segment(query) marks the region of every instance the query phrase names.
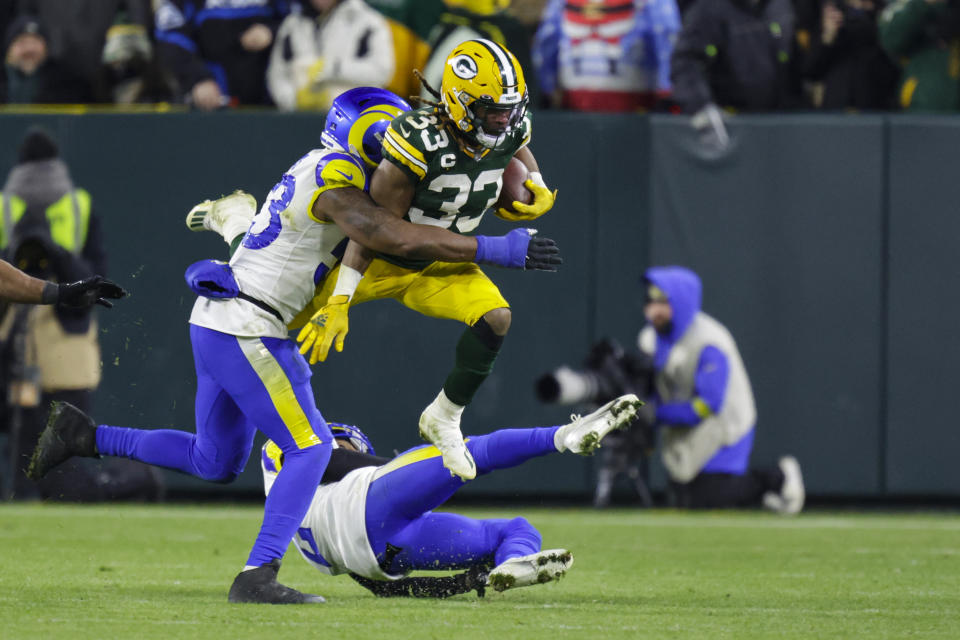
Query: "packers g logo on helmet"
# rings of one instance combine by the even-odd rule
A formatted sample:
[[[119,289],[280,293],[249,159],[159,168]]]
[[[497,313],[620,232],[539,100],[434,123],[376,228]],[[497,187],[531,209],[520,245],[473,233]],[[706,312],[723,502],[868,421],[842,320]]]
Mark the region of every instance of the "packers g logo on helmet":
[[[522,122],[528,102],[528,94],[522,70],[514,55],[504,47],[490,40],[478,39],[465,41],[456,47],[447,58],[441,82],[441,102],[449,118],[470,144],[492,149],[501,145],[514,128]],[[484,118],[491,113],[507,114],[503,127],[495,128]]]
[[[468,55],[459,55],[449,61],[449,64],[455,74],[460,78],[466,80],[470,80],[476,77],[478,71],[476,62]]]

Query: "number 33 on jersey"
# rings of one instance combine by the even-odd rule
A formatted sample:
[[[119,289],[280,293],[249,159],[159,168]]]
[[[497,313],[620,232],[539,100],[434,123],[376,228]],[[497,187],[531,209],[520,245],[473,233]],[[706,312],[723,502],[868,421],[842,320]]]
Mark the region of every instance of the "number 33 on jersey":
[[[516,152],[528,144],[531,134],[530,116],[525,116],[521,125],[513,129],[508,140],[497,149],[484,149],[475,155],[460,145],[455,133],[442,124],[435,107],[422,107],[395,118],[386,133],[383,146],[384,158],[394,163],[416,184],[415,193],[407,217],[411,222],[441,227],[462,233],[473,232],[478,225],[484,213],[497,202],[502,182],[501,178],[505,167]]]

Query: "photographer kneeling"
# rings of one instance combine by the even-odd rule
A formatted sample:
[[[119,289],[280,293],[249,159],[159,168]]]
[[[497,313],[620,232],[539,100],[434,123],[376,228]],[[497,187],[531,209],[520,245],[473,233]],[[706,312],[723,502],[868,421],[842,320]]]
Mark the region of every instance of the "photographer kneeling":
[[[655,414],[655,422],[661,431],[662,460],[670,477],[670,505],[681,508],[716,508],[764,506],[780,513],[791,514],[801,511],[804,500],[804,489],[798,462],[791,456],[780,458],[778,469],[747,469],[756,426],[756,409],[750,382],[735,342],[727,329],[715,319],[701,311],[701,281],[693,271],[682,267],[654,267],[645,271],[646,296],[644,312],[648,322],[639,335],[640,349],[653,357],[654,391],[647,405]]]

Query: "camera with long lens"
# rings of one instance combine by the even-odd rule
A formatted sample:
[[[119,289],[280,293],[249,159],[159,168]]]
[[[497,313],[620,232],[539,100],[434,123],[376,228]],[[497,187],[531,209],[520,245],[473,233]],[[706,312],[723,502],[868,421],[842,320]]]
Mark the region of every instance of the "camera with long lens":
[[[615,340],[603,339],[593,344],[580,368],[562,366],[539,377],[534,388],[541,402],[567,405],[576,404],[589,404],[600,405],[624,394],[633,393],[642,399],[651,396],[654,374],[652,358],[638,350],[625,351]],[[626,476],[644,506],[649,507],[654,504],[649,489],[649,457],[655,447],[655,433],[652,413],[642,409],[636,420],[625,430],[612,432],[604,438],[593,502],[596,507],[604,507],[610,504],[616,478]]]
[[[605,338],[592,345],[581,367],[577,369],[565,365],[543,375],[535,383],[536,396],[541,402],[567,405],[589,403],[600,405],[629,392],[643,398],[649,395],[653,378],[653,365],[650,357],[638,351],[626,351],[614,340]]]

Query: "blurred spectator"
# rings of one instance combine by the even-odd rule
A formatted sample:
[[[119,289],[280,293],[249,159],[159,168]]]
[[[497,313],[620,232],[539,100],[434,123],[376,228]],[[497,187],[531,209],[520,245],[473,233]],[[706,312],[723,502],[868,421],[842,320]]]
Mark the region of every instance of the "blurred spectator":
[[[62,400],[89,409],[102,374],[97,319],[92,309],[14,304],[3,310],[0,334],[2,349],[0,375],[6,383],[1,423],[8,434],[13,463],[13,494],[18,498],[43,497],[77,499],[99,499],[125,491],[116,484],[117,480],[136,477],[134,492],[143,486],[155,486],[154,476],[141,467],[73,465],[57,470],[37,486],[25,477],[25,467],[44,426],[51,401]],[[6,259],[32,276],[56,282],[68,282],[106,271],[106,255],[98,219],[92,210],[90,194],[74,186],[68,168],[60,158],[56,142],[42,129],[29,130],[19,148],[18,164],[12,169],[0,194],[0,246]]]
[[[829,0],[823,3],[818,22],[811,31],[809,39],[805,42],[798,37],[802,52],[802,70],[805,78],[813,81],[812,103],[814,107],[831,110],[849,109],[868,110],[884,110],[892,108],[899,74],[898,70],[880,46],[877,25],[877,7],[872,0]]]
[[[657,100],[670,94],[670,62],[674,40],[680,28],[680,18],[675,0],[574,0],[549,0],[534,45],[534,59],[543,95],[555,105],[574,110],[615,112],[652,108]]]
[[[367,0],[367,4],[374,8],[386,17],[391,31],[394,49],[395,73],[385,88],[402,97],[412,96],[420,90],[420,82],[413,73],[414,69],[423,69],[429,56],[430,50],[427,40],[432,29],[438,22],[444,7],[442,0]]]
[[[283,110],[314,110],[326,112],[336,96],[345,91],[360,86],[384,87],[394,74],[393,46],[391,32],[386,19],[362,0],[307,0],[299,10],[285,18],[278,31],[267,73],[268,88],[275,103]]]
[[[894,59],[899,60],[903,68],[900,89],[900,106],[909,111],[955,111],[960,109],[960,4],[950,0],[896,0],[883,11],[879,24],[881,44]]]
[[[266,71],[276,29],[287,12],[287,2],[282,0],[161,0],[155,12],[157,48],[160,61],[174,73],[186,101],[201,110],[211,110],[231,105],[262,105],[271,104],[266,85]]]
[[[98,96],[97,101],[120,104],[171,102],[176,98],[176,81],[169,72],[162,68],[156,58],[153,45],[142,26],[135,24],[121,24],[113,25],[107,32],[101,62],[100,74],[96,83]]]
[[[50,55],[69,68],[74,75],[82,78],[93,98],[97,98],[97,84],[107,32],[118,19],[126,24],[138,25],[144,35],[148,32],[151,22],[150,0],[18,0],[19,13],[36,16],[44,27],[47,34]]]
[[[733,337],[724,326],[701,310],[701,281],[694,272],[683,267],[652,267],[645,272],[646,298],[644,310],[648,322],[638,337],[639,348],[653,358],[654,391],[645,408],[660,428],[662,461],[668,472],[673,506],[684,508],[717,508],[763,506],[781,513],[797,513],[803,507],[804,491],[799,465],[793,457],[781,457],[778,468],[748,468],[756,426],[756,408],[750,381]]]
[[[510,0],[443,0],[444,10],[429,36],[430,55],[422,71],[427,82],[435,89],[439,89],[444,67],[449,54],[462,42],[473,39],[487,39],[504,46],[516,56],[526,76],[528,92],[536,86],[532,73],[529,39],[525,27],[507,11],[511,4]],[[420,98],[432,99],[432,94],[421,86]],[[535,97],[531,95],[531,101],[536,103]]]
[[[5,69],[0,81],[0,103],[21,104],[81,103],[90,101],[91,95],[84,82],[58,61],[49,56],[46,33],[42,25],[36,18],[29,16],[19,16],[7,28],[4,39]]]
[[[685,113],[715,113],[718,107],[742,111],[765,111],[785,108],[796,105],[797,88],[791,65],[794,36],[794,11],[791,0],[694,0],[685,13],[682,27],[673,54],[671,75],[674,99]]]

